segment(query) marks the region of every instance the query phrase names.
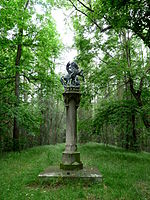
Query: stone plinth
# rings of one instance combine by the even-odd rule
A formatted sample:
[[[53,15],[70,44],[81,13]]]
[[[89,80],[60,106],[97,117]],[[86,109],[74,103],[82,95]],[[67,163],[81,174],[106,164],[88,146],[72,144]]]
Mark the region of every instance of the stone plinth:
[[[58,167],[51,166],[43,172],[39,174],[39,177],[47,180],[54,179],[61,179],[59,178],[71,180],[74,179],[80,180],[91,181],[102,182],[102,176],[97,168],[87,167],[82,168],[84,169],[78,170],[63,170]]]
[[[80,89],[68,88],[63,94],[65,104],[66,108],[66,143],[65,150],[62,155],[62,162],[60,165],[60,169],[67,170],[82,169],[83,167],[83,165],[81,161],[80,160],[80,154],[77,150],[77,109],[79,105],[80,101],[81,94],[79,90]]]

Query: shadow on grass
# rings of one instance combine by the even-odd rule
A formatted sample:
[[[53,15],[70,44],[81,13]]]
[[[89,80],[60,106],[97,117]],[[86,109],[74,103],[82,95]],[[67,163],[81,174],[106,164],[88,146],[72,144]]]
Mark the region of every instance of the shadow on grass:
[[[88,144],[79,145],[81,146],[83,151],[90,150],[91,152],[94,151],[94,152],[97,151],[101,150],[102,151],[107,152],[111,151],[109,152],[120,152],[118,153],[123,152],[121,153],[134,152],[132,151],[128,151],[122,148],[117,147],[108,145],[101,144],[95,143],[86,143]]]
[[[142,152],[137,152],[130,150],[126,150],[122,148],[120,148],[113,146],[107,146],[103,144],[93,143],[87,143],[89,144],[80,145],[81,149],[81,153],[82,152],[85,154],[90,154],[96,157],[102,157],[104,156],[106,158],[112,159],[116,158],[120,160],[125,160],[129,162],[150,162],[150,156],[149,158]]]

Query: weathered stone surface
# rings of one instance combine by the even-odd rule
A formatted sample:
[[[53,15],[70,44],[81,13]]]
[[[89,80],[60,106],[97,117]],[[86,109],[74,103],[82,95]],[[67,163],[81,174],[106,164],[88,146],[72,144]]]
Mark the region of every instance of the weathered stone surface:
[[[76,162],[79,163],[81,163],[80,158],[80,153],[78,152],[63,152],[62,158],[62,162],[65,164],[72,164]]]
[[[39,177],[44,178],[50,179],[52,178],[56,178],[73,179],[92,180],[90,181],[100,181],[101,183],[102,179],[102,175],[100,174],[98,169],[97,168],[87,167],[82,168],[84,169],[78,170],[63,170],[58,168],[60,167],[56,167],[52,166],[53,167],[50,167],[44,171],[45,172],[39,174]]]
[[[80,101],[81,94],[79,90],[80,89],[69,87],[69,89],[66,85],[66,89],[64,93],[63,93],[65,105],[66,107],[66,143],[65,150],[62,155],[62,161],[59,166],[55,167],[50,167],[42,173],[39,174],[39,177],[49,179],[53,178],[76,179],[88,180],[97,181],[102,181],[102,176],[99,172],[98,169],[94,168],[84,167],[83,169],[83,164],[80,159],[80,152],[77,151],[77,109],[79,105]]]
[[[63,164],[65,163],[60,163],[60,169],[65,170],[79,170],[83,169],[83,163],[82,162],[80,163],[75,162],[72,164],[65,164],[67,163]]]
[[[65,105],[66,107],[66,142],[65,151],[63,152],[62,159],[62,163],[60,163],[60,168],[66,170],[82,169],[83,167],[83,165],[81,161],[80,160],[80,154],[81,153],[77,152],[77,109],[79,105],[80,101],[81,94],[79,90],[69,90],[71,89],[67,90],[63,93]]]

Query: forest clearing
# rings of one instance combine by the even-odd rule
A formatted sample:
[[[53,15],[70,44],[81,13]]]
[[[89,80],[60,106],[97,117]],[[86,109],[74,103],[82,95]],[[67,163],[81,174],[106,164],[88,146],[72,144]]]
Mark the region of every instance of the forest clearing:
[[[54,180],[49,182],[46,182],[38,178],[39,173],[50,165],[56,166],[60,164],[61,154],[64,148],[63,144],[45,146],[41,147],[36,147],[17,153],[9,153],[0,157],[0,186],[0,200],[22,200],[27,199],[36,200],[38,199],[43,200],[47,199],[52,200],[58,199],[63,200],[87,199],[91,200],[104,199],[113,199],[142,200],[149,199],[150,195],[150,169],[149,165],[150,161],[150,157],[149,153],[142,152],[138,153],[132,152],[128,152],[120,148],[112,147],[94,143],[88,143],[90,144],[80,145],[79,149],[81,153],[81,157],[84,164],[90,166],[97,166],[103,175],[103,182],[99,183],[85,182],[81,180],[75,181],[63,181],[63,179]]]
[[[94,200],[98,199],[135,200],[150,200],[150,5],[149,0],[63,0],[0,0],[0,7],[0,200],[42,199],[67,200],[85,199]],[[59,167],[58,179],[46,180],[41,178],[42,173],[47,176],[56,175],[55,171],[43,172],[48,167]],[[81,176],[86,171],[86,177],[100,178],[101,182],[82,181]],[[72,174],[81,171],[79,180],[71,180]],[[65,180],[61,172],[65,172],[70,179]],[[85,167],[91,167],[88,175]]]

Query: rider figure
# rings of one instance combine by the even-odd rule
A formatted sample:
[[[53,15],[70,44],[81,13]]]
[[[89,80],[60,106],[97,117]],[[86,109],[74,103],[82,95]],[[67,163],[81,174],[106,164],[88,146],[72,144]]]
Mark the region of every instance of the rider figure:
[[[65,88],[69,83],[71,85],[69,86],[78,87],[80,86],[80,82],[78,78],[78,76],[82,76],[82,77],[84,81],[83,70],[79,71],[79,69],[78,65],[74,62],[70,63],[69,61],[66,66],[66,69],[68,73],[67,75],[61,78],[61,81]]]
[[[73,77],[74,74],[74,76],[77,75],[79,73],[79,69],[78,65],[74,62],[71,63],[71,65],[69,61],[66,66],[66,69],[68,73],[69,75],[70,73],[70,77]]]

